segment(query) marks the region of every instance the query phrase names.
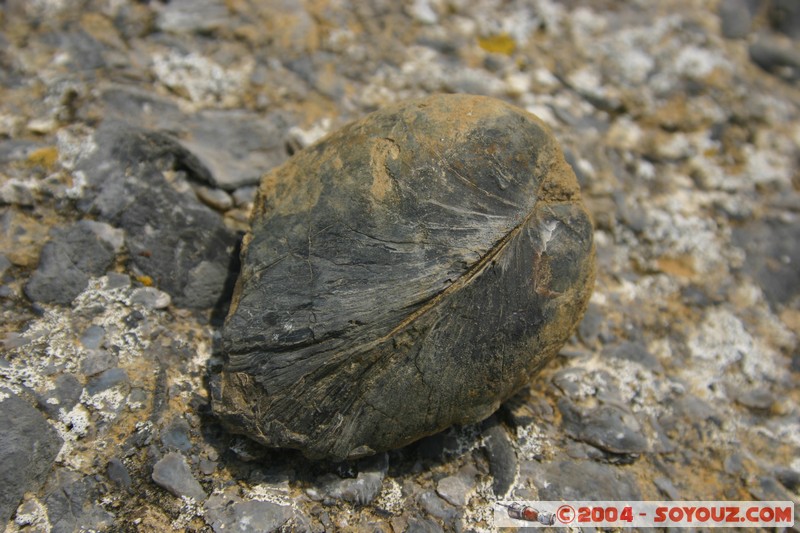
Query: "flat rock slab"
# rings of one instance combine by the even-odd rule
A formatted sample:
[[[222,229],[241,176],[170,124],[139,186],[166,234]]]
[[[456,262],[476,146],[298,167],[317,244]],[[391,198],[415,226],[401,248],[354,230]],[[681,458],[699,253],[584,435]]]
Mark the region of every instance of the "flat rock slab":
[[[311,458],[352,458],[398,447],[456,424],[472,423],[486,418],[556,354],[584,313],[594,280],[593,230],[573,173],[546,126],[530,114],[491,98],[459,95],[438,96],[402,103],[372,114],[319,141],[264,178],[256,200],[251,230],[243,242],[242,269],[222,338],[227,359],[223,373],[214,379],[213,408],[230,430],[247,435],[268,446],[298,448]]]

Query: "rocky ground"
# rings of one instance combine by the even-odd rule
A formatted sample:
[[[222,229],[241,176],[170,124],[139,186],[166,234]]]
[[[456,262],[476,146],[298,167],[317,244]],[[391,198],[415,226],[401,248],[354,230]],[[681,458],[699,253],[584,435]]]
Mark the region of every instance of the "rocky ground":
[[[618,2],[579,0],[416,0],[407,2],[331,0],[4,0],[0,5],[0,357],[0,520],[9,532],[131,531],[490,531],[495,499],[656,499],[795,500],[800,499],[800,19],[800,4],[791,0],[683,0]],[[311,463],[295,453],[266,449],[223,431],[208,411],[207,370],[219,364],[218,331],[237,271],[236,252],[260,175],[320,136],[389,102],[436,92],[491,94],[534,112],[551,126],[575,170],[595,221],[599,271],[595,293],[583,323],[557,359],[493,417],[479,426],[455,428],[402,449],[350,464]]]

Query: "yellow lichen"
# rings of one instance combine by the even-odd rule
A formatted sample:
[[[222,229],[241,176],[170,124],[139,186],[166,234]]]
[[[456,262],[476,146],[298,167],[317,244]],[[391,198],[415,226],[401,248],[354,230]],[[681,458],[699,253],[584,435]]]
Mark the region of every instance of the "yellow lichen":
[[[54,166],[58,158],[58,151],[56,147],[52,146],[38,149],[28,155],[28,163],[32,166],[40,166],[50,171]]]
[[[516,43],[510,35],[506,33],[499,34],[486,37],[478,38],[478,43],[481,48],[487,52],[508,55],[513,54],[516,48]]]

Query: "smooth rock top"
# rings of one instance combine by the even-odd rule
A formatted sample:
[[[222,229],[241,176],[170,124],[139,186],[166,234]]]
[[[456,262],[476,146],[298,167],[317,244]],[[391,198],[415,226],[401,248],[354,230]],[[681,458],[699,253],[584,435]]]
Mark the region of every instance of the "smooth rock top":
[[[462,95],[439,95],[394,105],[347,126],[302,151],[262,179],[249,232],[243,242],[242,269],[223,334],[227,360],[223,372],[213,380],[213,407],[228,428],[270,446],[298,448],[311,458],[352,458],[400,446],[453,425],[484,419],[521,386],[557,352],[583,314],[595,279],[591,222],[581,202],[576,178],[546,126],[532,115],[492,98]]]

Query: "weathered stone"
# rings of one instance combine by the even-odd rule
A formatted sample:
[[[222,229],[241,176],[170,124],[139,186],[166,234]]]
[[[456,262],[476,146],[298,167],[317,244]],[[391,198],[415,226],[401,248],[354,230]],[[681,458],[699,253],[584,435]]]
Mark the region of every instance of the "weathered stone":
[[[201,486],[194,477],[184,457],[177,453],[171,452],[166,455],[153,466],[152,478],[155,483],[164,488],[177,497],[191,497],[198,501],[204,500],[206,495]]]
[[[61,447],[62,441],[55,429],[49,425],[41,413],[20,397],[0,388],[0,466],[0,523],[4,523],[11,518],[25,492],[38,490],[44,481]]]
[[[25,288],[26,295],[35,302],[68,304],[85,288],[90,277],[102,275],[111,264],[115,256],[115,251],[119,249],[117,233],[109,225],[87,220],[83,220],[66,229],[57,229],[53,231],[52,240],[44,246],[38,267]]]
[[[451,95],[406,102],[375,113],[310,146],[263,179],[255,208],[252,230],[244,239],[241,274],[222,337],[227,358],[224,371],[213,379],[213,408],[227,427],[269,446],[298,448],[310,457],[352,458],[403,445],[450,426],[483,420],[554,356],[583,315],[594,280],[592,226],[580,199],[577,182],[548,129],[535,117],[499,101],[483,97]]]

